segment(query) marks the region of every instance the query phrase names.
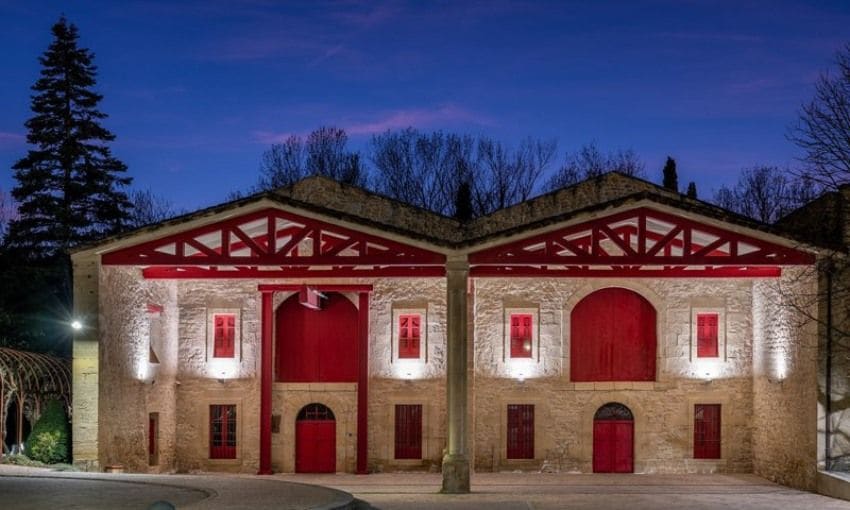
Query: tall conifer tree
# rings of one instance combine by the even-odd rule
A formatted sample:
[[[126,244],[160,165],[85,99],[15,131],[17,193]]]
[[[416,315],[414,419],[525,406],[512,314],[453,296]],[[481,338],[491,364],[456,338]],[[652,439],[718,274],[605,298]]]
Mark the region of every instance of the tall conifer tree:
[[[668,156],[663,170],[663,186],[670,190],[678,192],[678,179],[675,160]]]
[[[103,96],[93,91],[97,69],[93,62],[94,55],[90,50],[78,47],[78,30],[63,17],[52,28],[54,39],[40,60],[42,67],[40,77],[32,87],[31,108],[34,115],[26,122],[28,143],[34,146],[13,168],[17,184],[11,193],[19,203],[19,218],[10,224],[8,243],[33,257],[53,255],[85,242],[119,231],[127,222],[131,205],[123,188],[132,181],[125,175],[126,165],[113,156],[107,144],[116,137],[99,123],[107,116],[97,108]]]

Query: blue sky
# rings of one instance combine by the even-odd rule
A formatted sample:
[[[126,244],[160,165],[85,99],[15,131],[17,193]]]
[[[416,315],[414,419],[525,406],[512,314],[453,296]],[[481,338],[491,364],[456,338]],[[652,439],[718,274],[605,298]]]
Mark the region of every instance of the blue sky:
[[[836,51],[850,41],[850,2],[730,1],[551,2],[519,1],[445,2],[386,2],[160,1],[52,2],[0,0],[0,43],[3,74],[0,80],[0,190],[14,186],[10,166],[26,152],[23,123],[29,116],[29,88],[38,76],[38,57],[50,43],[50,27],[63,12],[81,31],[81,45],[94,50],[107,125],[118,137],[112,151],[128,165],[137,187],[148,188],[187,209],[219,202],[231,191],[255,184],[260,154],[269,144],[291,133],[304,134],[323,124],[347,128],[355,148],[364,147],[373,133],[408,126],[489,135],[511,144],[526,136],[558,139],[560,163],[563,153],[593,140],[604,150],[633,148],[646,163],[649,177],[656,181],[668,153],[677,159],[681,183],[694,179],[703,197],[722,184],[732,182],[741,168],[758,164],[795,165],[796,149],[784,138],[802,103],[810,98],[817,75],[829,68]]]

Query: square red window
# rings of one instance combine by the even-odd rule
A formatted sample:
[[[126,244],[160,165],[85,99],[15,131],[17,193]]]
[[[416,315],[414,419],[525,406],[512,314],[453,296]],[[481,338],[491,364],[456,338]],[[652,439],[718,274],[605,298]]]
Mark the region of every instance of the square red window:
[[[210,405],[210,458],[215,459],[232,459],[236,458],[236,405]]]
[[[511,358],[532,358],[533,325],[533,319],[531,314],[511,314],[510,319],[510,354]]]
[[[214,334],[213,357],[218,358],[233,358],[235,355],[235,322],[236,318],[234,314],[215,314],[213,318]]]
[[[718,334],[718,314],[714,313],[699,313],[697,316],[697,357],[719,357]]]
[[[421,316],[418,314],[403,314],[399,316],[398,357],[403,359],[406,358],[418,359],[420,357],[421,335]]]
[[[422,459],[422,405],[407,405],[399,404],[395,406],[395,459]]]
[[[506,457],[509,459],[534,459],[534,405],[524,404],[509,404],[507,411],[507,446]]]
[[[694,459],[717,459],[721,458],[721,405],[717,404],[696,404],[694,410]]]

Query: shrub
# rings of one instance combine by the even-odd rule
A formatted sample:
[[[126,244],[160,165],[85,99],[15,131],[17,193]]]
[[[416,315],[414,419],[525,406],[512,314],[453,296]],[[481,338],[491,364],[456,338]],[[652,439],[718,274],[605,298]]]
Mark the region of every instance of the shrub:
[[[30,458],[47,464],[53,464],[68,461],[69,425],[62,405],[59,401],[53,400],[48,403],[42,415],[33,428],[27,442],[27,453]]]

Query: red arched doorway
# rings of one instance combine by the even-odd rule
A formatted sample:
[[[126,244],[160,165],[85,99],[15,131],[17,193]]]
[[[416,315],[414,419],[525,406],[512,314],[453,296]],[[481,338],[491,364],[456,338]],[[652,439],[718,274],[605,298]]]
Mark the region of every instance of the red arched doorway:
[[[592,293],[581,300],[571,312],[570,340],[571,366],[571,380],[578,382],[603,381],[654,381],[656,368],[656,310],[646,299],[631,290],[620,288],[605,288]]]
[[[297,473],[334,473],[336,469],[336,437],[335,418],[332,411],[324,405],[319,403],[312,403],[301,409],[296,419],[296,456],[295,469]]]
[[[593,435],[593,473],[633,473],[634,435],[634,418],[628,407],[618,403],[608,403],[598,409],[594,416]]]
[[[339,293],[327,293],[327,297],[321,300],[321,309],[306,308],[299,301],[299,297],[296,293],[281,304],[276,313],[276,381],[281,382],[356,382],[358,378],[358,311],[351,301]]]

